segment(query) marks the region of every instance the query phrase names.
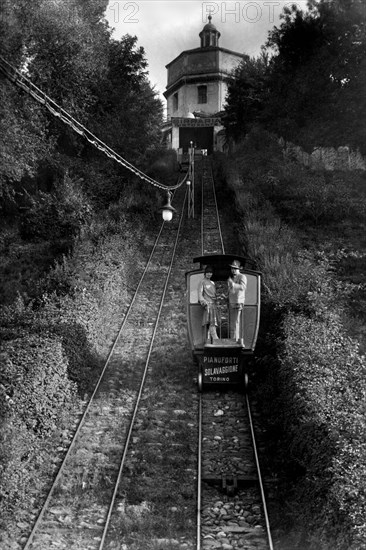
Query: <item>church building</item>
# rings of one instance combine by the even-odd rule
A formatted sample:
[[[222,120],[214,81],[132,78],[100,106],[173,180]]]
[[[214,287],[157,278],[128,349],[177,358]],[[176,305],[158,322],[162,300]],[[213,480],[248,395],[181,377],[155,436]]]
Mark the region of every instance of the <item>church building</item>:
[[[220,31],[211,23],[212,18],[209,14],[208,21],[199,34],[200,40],[200,47],[184,51],[167,65],[167,86],[164,95],[167,101],[167,122],[164,129],[165,137],[168,147],[184,153],[188,150],[191,140],[196,148],[204,150],[209,154],[217,150],[223,150],[224,144],[224,131],[221,120],[222,113],[226,98],[228,83],[231,77],[232,72],[246,56],[219,46]]]

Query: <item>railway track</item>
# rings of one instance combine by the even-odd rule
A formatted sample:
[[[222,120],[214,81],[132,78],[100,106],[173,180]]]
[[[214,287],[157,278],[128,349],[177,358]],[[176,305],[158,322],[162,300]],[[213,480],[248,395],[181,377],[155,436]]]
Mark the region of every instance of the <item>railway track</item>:
[[[272,548],[256,463],[256,453],[253,449],[248,396],[235,392],[216,391],[199,394],[193,380],[197,372],[185,342],[185,304],[182,290],[185,272],[196,255],[224,253],[224,244],[210,162],[204,158],[200,167],[202,187],[197,186],[197,203],[201,202],[201,218],[189,219],[185,216],[186,187],[178,188],[173,203],[180,213],[168,224],[163,224],[145,267],[139,266],[141,277],[97,386],[83,415],[46,500],[22,550],[80,549],[85,550],[135,550],[166,549],[193,550],[215,548],[225,550],[243,548],[247,550]],[[149,535],[138,535],[142,518],[149,518]],[[154,484],[155,499],[146,503],[143,495],[150,494]],[[181,395],[175,388],[184,386]]]
[[[196,550],[212,548],[233,549],[238,548],[268,550],[273,550],[273,546],[259,461],[255,438],[252,415],[248,393],[244,396],[239,392],[222,390],[200,394],[198,405],[198,450],[197,527]],[[209,161],[205,160],[202,175],[201,242],[201,254],[225,254],[213,177]],[[217,293],[219,294],[225,289],[217,287]]]
[[[201,255],[210,254],[220,254],[224,253],[224,246],[220,222],[216,193],[211,166],[207,158],[203,160],[202,175],[201,198]]]
[[[169,226],[163,223],[115,341],[94,391],[84,412],[52,486],[25,545],[23,550],[49,550],[55,548],[91,550],[105,548],[123,472],[148,370],[152,350],[161,316],[163,304],[180,234],[186,196],[186,190],[184,185],[176,191],[175,200],[181,212]]]

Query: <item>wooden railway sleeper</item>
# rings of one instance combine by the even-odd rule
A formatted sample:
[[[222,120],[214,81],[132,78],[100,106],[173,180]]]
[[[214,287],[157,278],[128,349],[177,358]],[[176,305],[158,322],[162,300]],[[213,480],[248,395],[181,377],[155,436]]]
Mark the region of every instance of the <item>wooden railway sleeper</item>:
[[[212,485],[221,485],[221,490],[229,496],[234,496],[236,493],[239,487],[245,486],[253,484],[258,483],[258,476],[244,476],[233,473],[226,472],[222,472],[221,477],[217,475],[203,475],[202,481]]]
[[[233,496],[236,494],[238,486],[238,480],[236,474],[232,474],[228,475],[229,474],[222,473],[222,490],[229,496]]]

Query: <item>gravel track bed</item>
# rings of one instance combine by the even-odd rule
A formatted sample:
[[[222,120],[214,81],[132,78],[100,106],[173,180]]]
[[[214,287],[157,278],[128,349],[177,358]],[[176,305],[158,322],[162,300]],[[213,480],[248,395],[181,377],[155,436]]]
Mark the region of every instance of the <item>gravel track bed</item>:
[[[185,272],[195,267],[191,259],[202,254],[200,208],[202,167],[197,162],[196,218],[183,220],[182,232],[172,270],[151,356],[140,408],[132,435],[130,450],[119,489],[105,548],[117,550],[195,550],[196,544],[198,417],[197,368],[193,361],[186,334]],[[108,504],[107,496],[112,491],[121,452],[122,441],[128,425],[129,411],[134,400],[136,372],[144,355],[154,321],[150,314],[159,293],[157,285],[163,278],[170,241],[174,240],[172,225],[167,224],[168,241],[160,246],[161,258],[155,262],[141,300],[136,305],[136,317],[126,329],[110,365],[108,380],[102,390],[95,410],[89,417],[86,425],[84,442],[75,451],[70,472],[61,482],[48,513],[43,542],[31,547],[39,550],[48,550],[54,548],[73,550],[91,550],[98,548]],[[239,489],[235,496],[227,496],[217,487],[204,483],[202,522],[202,547],[228,550],[238,548],[250,550],[269,548],[263,542],[263,520],[257,488],[251,485]],[[205,468],[209,475],[221,475],[223,467],[251,477],[253,469],[243,394],[230,395],[214,392],[208,394],[204,436]],[[210,244],[204,248],[205,253],[219,253],[217,238],[212,236]],[[68,535],[70,526],[76,526],[77,534],[72,540]],[[205,230],[217,231],[211,219]],[[232,239],[232,228],[227,226],[224,232]],[[177,195],[173,203],[176,208],[179,201]]]
[[[211,168],[209,163],[206,159],[200,171],[200,177],[202,182],[203,194],[203,221],[202,225],[203,239],[203,254],[219,254],[223,253],[222,244],[220,237],[220,222],[217,215],[215,195],[213,185],[213,178]]]
[[[212,478],[211,484],[204,483],[202,491],[203,498],[202,509],[202,547],[229,550],[237,548],[254,549],[267,549],[268,545],[260,495],[258,485],[248,416],[243,394],[231,391],[208,392],[203,395],[202,460],[202,479]],[[238,489],[233,496],[226,495],[221,486],[222,475],[227,476],[229,483],[236,474],[238,481]]]
[[[238,548],[244,548],[248,550],[261,549],[268,549],[268,544],[259,486],[258,482],[248,415],[244,395],[238,392],[229,391],[211,392],[202,394],[202,488],[201,541],[203,549],[213,549],[232,550]],[[212,185],[213,179],[210,163],[205,159],[202,169],[202,184],[204,192],[203,204],[204,220],[202,224],[203,232],[203,250],[205,254],[223,253],[219,230],[220,224],[217,219],[215,196]],[[237,477],[239,488],[234,495],[227,496],[222,487],[224,480],[231,484],[233,480],[233,475]],[[217,287],[217,294],[221,296],[226,290],[221,282]],[[241,489],[241,479],[247,479]],[[204,481],[210,479],[210,486]]]
[[[106,548],[118,550],[167,550],[171,549],[192,550],[196,548],[197,458],[198,409],[197,373],[188,344],[186,330],[185,271],[193,268],[192,257],[200,255],[200,218],[184,219],[181,236],[171,274],[163,307],[161,321],[158,328],[143,394],[142,403],[132,437],[131,452],[127,460],[125,474],[117,496],[116,507]]]
[[[95,398],[91,403],[89,410],[42,521],[30,547],[39,550],[47,550],[52,548],[79,549],[87,550],[98,548],[117,474],[121,456],[132,412],[155,324],[156,314],[161,298],[172,250],[175,229],[178,225],[178,215],[174,224],[164,227],[151,267],[145,277],[143,286],[137,297],[123,330],[123,335],[117,344]],[[183,205],[184,187],[178,191],[178,199]]]

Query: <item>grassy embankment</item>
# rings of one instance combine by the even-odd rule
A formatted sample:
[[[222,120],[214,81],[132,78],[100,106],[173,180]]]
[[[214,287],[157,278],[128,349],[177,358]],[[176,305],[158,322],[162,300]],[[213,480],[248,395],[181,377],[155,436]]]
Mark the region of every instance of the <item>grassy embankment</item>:
[[[150,185],[141,190],[141,182],[132,183],[119,201],[102,210],[91,206],[91,201],[66,178],[58,193],[31,198],[29,209],[0,229],[1,283],[0,330],[1,341],[0,400],[0,540],[3,547],[12,547],[11,536],[15,524],[25,532],[30,526],[29,510],[35,509],[56,470],[77,420],[77,411],[82,409],[94,386],[118,330],[120,321],[136,282],[136,276],[143,268],[152,243],[149,235],[161,224],[157,201],[165,200]],[[178,174],[162,160],[160,168],[157,160],[153,177],[163,176],[166,183],[175,183]]]
[[[263,274],[263,309],[257,361],[258,399],[268,421],[269,446],[273,451],[270,461],[275,457],[280,481],[277,491],[282,508],[277,510],[273,518],[278,546],[283,550],[358,550],[366,546],[366,529],[364,520],[366,513],[366,429],[364,419],[366,410],[366,361],[361,352],[366,349],[365,278],[365,175],[358,173],[338,173],[312,172],[285,158],[276,141],[266,133],[254,132],[228,161],[223,158],[217,166],[235,197],[236,207],[242,217],[242,245],[247,254],[256,259]]]

